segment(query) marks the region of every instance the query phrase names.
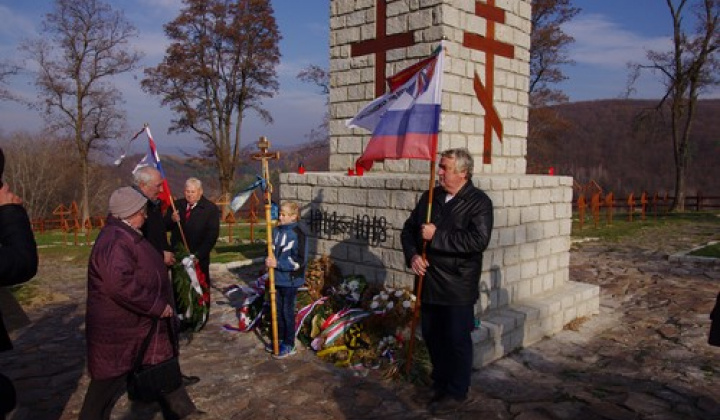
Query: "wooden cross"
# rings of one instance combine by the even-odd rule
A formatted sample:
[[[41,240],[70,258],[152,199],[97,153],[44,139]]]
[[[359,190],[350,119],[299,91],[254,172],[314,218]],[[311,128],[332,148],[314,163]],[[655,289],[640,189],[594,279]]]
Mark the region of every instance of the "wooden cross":
[[[262,162],[263,176],[265,179],[268,191],[272,192],[270,181],[268,166],[268,160],[279,160],[280,156],[280,152],[269,152],[270,142],[265,136],[261,136],[257,144],[258,149],[261,151],[250,156],[255,160],[258,160]]]
[[[475,15],[486,19],[486,37],[465,31],[463,39],[463,46],[486,53],[485,74],[485,86],[481,81],[476,71],[473,85],[476,96],[485,111],[484,128],[484,138],[483,163],[490,164],[492,153],[492,134],[493,130],[497,133],[499,140],[503,141],[503,124],[494,106],[494,61],[496,55],[508,58],[514,58],[514,47],[509,44],[500,42],[495,39],[495,23],[505,23],[505,11],[497,7],[494,0],[487,0],[487,3],[476,1],[475,6]]]
[[[279,160],[279,152],[269,152],[270,144],[266,137],[262,136],[258,141],[257,146],[261,151],[251,156],[255,160],[259,160],[262,162],[263,174],[266,184],[265,199],[266,199],[265,208],[266,224],[267,256],[273,256],[271,206],[271,196],[272,188],[268,166],[268,160]],[[271,329],[273,341],[273,354],[279,354],[278,328],[277,317],[276,294],[274,272],[274,268],[268,268],[268,287],[270,295],[271,313]]]
[[[414,45],[414,31],[390,35],[387,35],[386,28],[387,30],[386,0],[376,0],[376,38],[371,40],[362,41],[351,45],[351,56],[354,57],[371,54],[375,54],[375,96],[378,97],[385,93],[386,63],[386,52],[390,50]]]

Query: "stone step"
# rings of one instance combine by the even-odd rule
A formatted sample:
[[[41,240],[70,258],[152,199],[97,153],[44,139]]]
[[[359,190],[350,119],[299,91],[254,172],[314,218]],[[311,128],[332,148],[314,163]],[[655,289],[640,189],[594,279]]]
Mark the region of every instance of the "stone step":
[[[599,314],[600,286],[568,281],[561,286],[547,292],[483,314],[480,325],[472,334],[474,346],[474,367],[478,368],[498,359],[520,348],[529,346],[545,337],[549,337],[561,331],[565,325],[577,318]]]

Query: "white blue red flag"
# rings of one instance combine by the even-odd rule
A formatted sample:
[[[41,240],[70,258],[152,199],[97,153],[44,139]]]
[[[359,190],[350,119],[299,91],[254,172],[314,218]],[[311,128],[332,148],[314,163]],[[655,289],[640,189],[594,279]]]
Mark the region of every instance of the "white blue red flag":
[[[163,169],[161,163],[154,140],[150,131],[149,126],[145,126],[144,129],[136,134],[133,139],[144,132],[147,134],[148,142],[148,150],[145,156],[138,163],[133,171],[134,173],[139,167],[151,166],[157,169],[161,174],[163,182],[163,191],[158,196],[162,203],[163,211],[171,205],[171,195],[169,186]]]
[[[249,199],[253,192],[256,188],[260,188],[264,191],[266,188],[266,183],[265,179],[256,174],[256,181],[249,186],[242,190],[231,200],[230,207],[234,213],[238,211],[245,203]]]
[[[346,126],[364,128],[372,132],[372,136],[362,156],[358,159],[357,164],[367,170],[371,168],[374,161],[405,158],[427,160],[433,160],[436,153],[441,111],[443,64],[443,45],[441,44],[430,57],[388,78],[391,91],[373,101],[359,112],[354,118],[346,122]]]

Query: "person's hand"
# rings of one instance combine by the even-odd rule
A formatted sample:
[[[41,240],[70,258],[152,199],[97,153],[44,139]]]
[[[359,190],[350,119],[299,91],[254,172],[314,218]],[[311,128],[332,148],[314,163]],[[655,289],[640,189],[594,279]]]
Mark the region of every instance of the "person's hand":
[[[161,318],[168,318],[172,316],[173,316],[174,312],[173,308],[168,304],[167,304],[163,312],[160,317]]]
[[[164,261],[164,262],[166,266],[170,266],[174,265],[176,261],[173,253],[169,251],[163,251]]]
[[[171,217],[172,221],[176,223],[177,223],[180,221],[180,217],[178,211],[176,210],[172,212]]]
[[[420,276],[424,276],[429,265],[426,260],[421,257],[421,256],[416,254],[412,257],[411,262],[411,268],[415,274]]]
[[[421,230],[422,238],[427,241],[431,241],[436,231],[436,227],[434,224],[430,223],[431,224],[424,224],[421,226]]]
[[[22,199],[13,193],[10,189],[8,184],[4,183],[0,191],[0,205],[13,204],[22,204]]]
[[[277,266],[277,262],[274,256],[268,256],[265,261],[265,263],[266,267],[271,268],[276,268]]]

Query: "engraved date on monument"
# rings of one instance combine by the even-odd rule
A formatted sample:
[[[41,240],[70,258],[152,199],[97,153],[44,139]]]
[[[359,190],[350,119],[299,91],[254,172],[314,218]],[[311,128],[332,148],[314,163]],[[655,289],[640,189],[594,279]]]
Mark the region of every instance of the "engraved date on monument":
[[[367,215],[347,216],[341,216],[334,212],[331,213],[313,208],[309,215],[309,224],[311,232],[319,237],[325,237],[328,239],[338,236],[351,237],[356,239],[368,241],[375,244],[386,242],[387,238],[387,219],[383,216],[377,217],[375,216],[371,217]]]

